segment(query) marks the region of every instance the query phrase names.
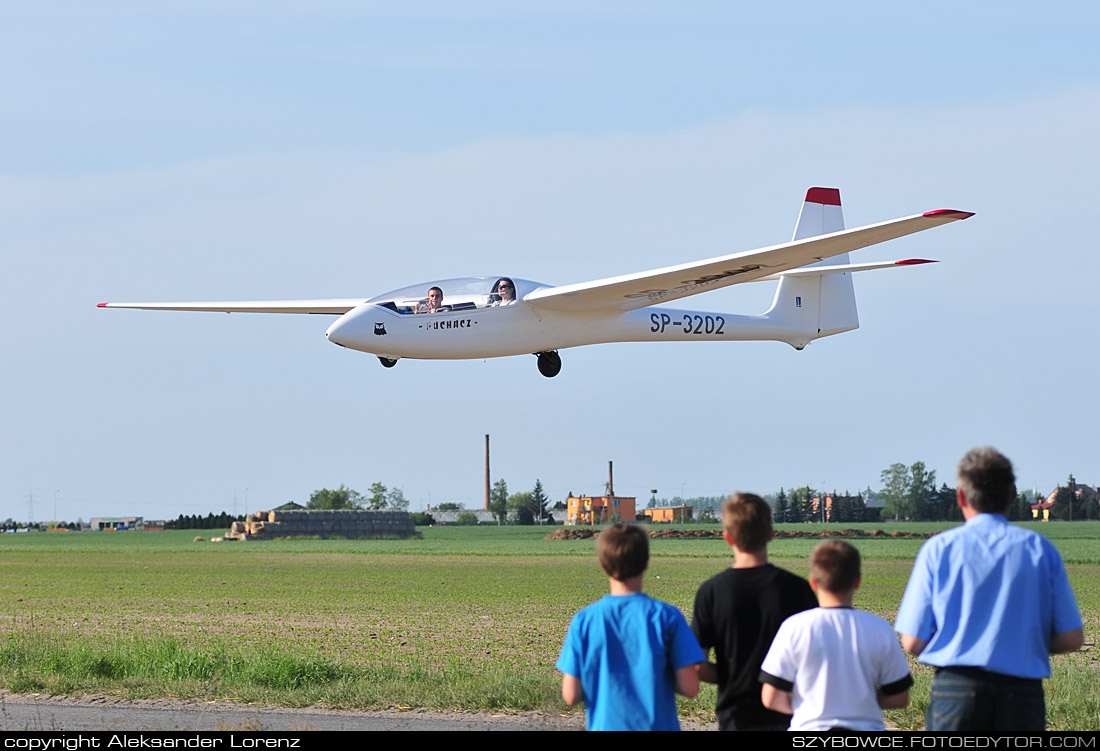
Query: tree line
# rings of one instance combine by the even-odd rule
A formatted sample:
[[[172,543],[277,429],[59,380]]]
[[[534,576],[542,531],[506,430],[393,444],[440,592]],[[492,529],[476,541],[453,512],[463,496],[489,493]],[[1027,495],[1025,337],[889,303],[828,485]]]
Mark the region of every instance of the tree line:
[[[764,495],[773,508],[774,521],[793,523],[806,522],[963,521],[956,500],[956,489],[944,483],[937,487],[936,474],[920,460],[910,465],[896,463],[880,472],[881,489],[877,493],[882,507],[868,506],[867,501],[876,495],[869,488],[859,493],[825,493],[807,485]],[[564,500],[551,504],[539,479],[531,490],[510,494],[506,481],[502,478],[494,483],[490,491],[489,509],[498,523],[526,525],[553,522],[551,510],[565,509]],[[380,482],[373,482],[366,495],[342,484],[336,489],[322,488],[313,492],[304,506],[308,509],[354,509],[407,511],[409,503],[400,487],[389,488]],[[1066,482],[1053,490],[1045,499],[1051,502],[1049,518],[1063,521],[1100,520],[1100,491],[1093,487],[1080,484],[1071,473]],[[678,496],[671,499],[650,498],[647,507],[691,505],[699,522],[708,523],[719,521],[724,496],[704,496],[685,499]],[[205,515],[182,515],[165,522],[165,529],[226,529],[236,517],[223,511]],[[1020,493],[1006,515],[1011,522],[1033,519],[1031,506],[1039,499],[1029,490]],[[459,511],[458,523],[477,524],[477,516],[456,503],[442,503],[435,507],[440,511]],[[413,512],[413,521],[419,525],[435,523],[430,512]],[[45,524],[24,524],[8,519],[1,528],[46,528]],[[56,523],[62,527],[80,529],[80,521],[73,523]],[[825,496],[832,499],[827,505],[816,500]]]

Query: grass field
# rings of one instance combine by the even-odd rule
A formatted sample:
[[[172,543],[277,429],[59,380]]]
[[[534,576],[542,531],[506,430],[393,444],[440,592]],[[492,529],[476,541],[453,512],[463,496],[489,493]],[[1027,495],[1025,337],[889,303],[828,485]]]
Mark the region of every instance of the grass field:
[[[606,592],[606,581],[595,562],[592,541],[545,541],[547,528],[424,528],[424,539],[403,541],[294,540],[259,543],[195,543],[193,532],[51,533],[0,536],[0,686],[17,692],[110,693],[131,697],[170,696],[259,702],[289,706],[408,707],[565,710],[557,697],[560,676],[552,668],[572,614]],[[1100,628],[1100,523],[1034,525],[1061,549],[1085,620],[1087,650],[1054,659],[1054,676],[1047,683],[1049,726],[1053,729],[1100,729],[1100,676],[1094,639]],[[728,548],[719,540],[659,540],[654,540],[646,590],[689,614],[697,585],[729,563]],[[856,539],[864,558],[864,582],[856,604],[892,620],[921,539]],[[916,683],[910,708],[887,714],[901,728],[921,728],[931,672],[914,663]],[[771,549],[772,561],[803,575],[814,540],[776,540]],[[682,714],[713,719],[713,688],[681,706]],[[941,525],[912,525],[905,530],[940,529]]]

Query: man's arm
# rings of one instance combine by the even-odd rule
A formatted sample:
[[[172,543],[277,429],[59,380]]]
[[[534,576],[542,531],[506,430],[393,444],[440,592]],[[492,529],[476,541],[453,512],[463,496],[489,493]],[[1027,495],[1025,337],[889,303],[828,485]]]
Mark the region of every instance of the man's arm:
[[[561,694],[563,699],[567,705],[573,706],[584,700],[583,688],[579,678],[567,674],[563,674]]]
[[[697,664],[697,673],[699,681],[714,684],[718,684],[718,673],[716,663],[710,662],[705,662]]]
[[[762,688],[761,699],[764,706],[774,711],[786,714],[793,714],[793,709],[791,701],[791,693],[783,691],[768,683],[763,683]]]
[[[1080,650],[1084,643],[1083,628],[1079,628],[1057,634],[1052,637],[1050,648],[1050,653],[1054,654],[1070,652]]]
[[[707,663],[701,663],[699,664],[691,664],[677,669],[675,677],[676,689],[677,692],[689,698],[693,698],[697,696],[699,692],[699,672],[700,666]]]
[[[903,649],[910,654],[916,656],[920,655],[929,642],[911,635],[901,634],[900,639]]]

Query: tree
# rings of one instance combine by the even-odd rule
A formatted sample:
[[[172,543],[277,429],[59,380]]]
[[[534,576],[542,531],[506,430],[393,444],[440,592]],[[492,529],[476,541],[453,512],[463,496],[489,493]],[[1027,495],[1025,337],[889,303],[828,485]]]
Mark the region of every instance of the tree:
[[[816,491],[808,486],[793,489],[789,497],[792,511],[792,521],[794,521],[795,511],[797,510],[798,521],[803,522],[815,522],[821,520],[821,514],[820,509],[814,509],[813,498],[817,495]]]
[[[357,509],[362,507],[362,496],[356,491],[341,484],[339,488],[334,490],[323,488],[312,493],[305,508],[326,510],[341,509]]]
[[[893,516],[896,521],[908,517],[909,510],[907,506],[909,483],[909,470],[904,464],[896,463],[881,472],[880,481],[884,484],[879,494],[884,502],[882,513],[885,517]]]
[[[907,495],[907,502],[911,519],[928,519],[929,506],[933,504],[937,494],[935,483],[935,471],[928,472],[922,461],[916,461],[909,469],[909,487]]]
[[[409,504],[408,500],[404,496],[402,488],[394,488],[389,490],[386,497],[389,508],[398,511],[407,511]]]
[[[506,481],[502,478],[493,485],[490,492],[489,507],[490,512],[496,517],[499,523],[503,523],[507,520],[508,508],[508,491]]]
[[[457,520],[457,524],[463,526],[473,526],[478,524],[478,519],[476,514],[470,511],[466,511],[458,515]]]
[[[388,491],[385,485],[379,482],[373,482],[369,489],[370,495],[367,500],[367,508],[371,510],[381,510],[386,508],[388,503],[387,498]]]
[[[925,519],[939,521],[952,521],[961,520],[961,512],[957,506],[957,498],[956,489],[943,483],[940,488],[931,498],[925,507]]]
[[[778,523],[791,521],[791,511],[786,494],[782,486],[774,502],[773,511],[773,520]]]
[[[549,500],[545,494],[541,484],[541,480],[537,479],[536,484],[531,493],[531,501],[536,522],[541,524],[553,518],[547,511],[547,504]]]
[[[534,524],[535,516],[533,512],[532,494],[529,492],[520,492],[509,497],[507,504],[508,509],[510,513],[508,518],[514,518],[516,522],[521,525],[530,525]]]
[[[830,521],[849,523],[854,522],[860,522],[864,521],[865,501],[862,495],[852,495],[847,492],[842,496],[837,496],[834,492],[833,501],[833,511],[830,517]]]
[[[461,511],[463,507],[461,504],[452,502],[445,502],[437,505],[436,510],[441,511]]]
[[[435,523],[435,519],[430,513],[420,512],[413,512],[409,515],[415,526],[433,526]]]

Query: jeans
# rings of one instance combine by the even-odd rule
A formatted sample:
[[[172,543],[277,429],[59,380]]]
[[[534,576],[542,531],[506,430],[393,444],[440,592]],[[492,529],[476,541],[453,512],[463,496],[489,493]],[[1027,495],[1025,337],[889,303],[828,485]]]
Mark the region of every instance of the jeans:
[[[1045,699],[1041,679],[1026,679],[994,673],[973,667],[940,668],[933,679],[930,700],[926,717],[926,730],[934,731],[1043,731],[1045,727]]]

